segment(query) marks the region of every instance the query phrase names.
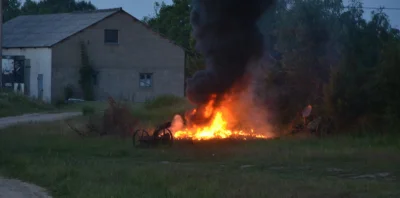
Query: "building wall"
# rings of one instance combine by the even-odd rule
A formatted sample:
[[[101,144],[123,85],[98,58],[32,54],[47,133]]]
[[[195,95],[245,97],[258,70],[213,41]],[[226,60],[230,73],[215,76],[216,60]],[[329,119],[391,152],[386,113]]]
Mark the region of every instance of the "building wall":
[[[25,56],[25,59],[29,59],[30,63],[30,77],[29,92],[30,96],[37,98],[39,96],[38,83],[38,75],[43,73],[43,100],[51,103],[51,72],[52,56],[52,52],[51,48],[12,48],[10,49],[3,49],[2,51],[3,55],[18,56]]]
[[[98,100],[105,100],[108,96],[112,96],[118,99],[123,99],[138,102],[143,102],[149,97],[154,97],[161,94],[173,94],[179,96],[184,96],[184,70],[185,54],[183,49],[171,43],[166,39],[162,38],[135,20],[131,16],[124,12],[119,12],[112,16],[54,46],[53,49],[53,97],[62,97],[62,91],[66,85],[71,84],[75,87],[75,93],[80,96],[83,95],[79,89],[79,69],[81,65],[80,48],[79,42],[83,41],[87,47],[91,64],[98,72],[98,80],[95,86],[95,95]],[[119,44],[104,44],[104,29],[119,29]],[[153,73],[153,87],[149,88],[143,88],[139,87],[139,72],[149,73]]]

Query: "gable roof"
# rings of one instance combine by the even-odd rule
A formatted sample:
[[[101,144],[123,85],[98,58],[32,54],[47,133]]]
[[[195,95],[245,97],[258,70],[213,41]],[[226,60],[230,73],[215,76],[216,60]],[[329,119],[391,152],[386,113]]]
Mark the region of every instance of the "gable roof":
[[[51,47],[56,44],[105,19],[119,12],[127,14],[136,22],[142,25],[154,34],[164,39],[187,52],[188,50],[161,34],[152,30],[148,25],[126,12],[121,8],[114,8],[110,9],[101,9],[93,11],[84,11],[68,13],[36,15],[25,15],[19,16],[3,24],[3,37],[2,48],[23,48],[46,47]]]
[[[3,26],[3,48],[15,48],[38,47],[50,47],[100,21],[122,10],[122,8],[116,8],[114,9],[108,9],[84,12],[79,12],[55,14],[35,15],[25,15],[17,17],[7,22]]]

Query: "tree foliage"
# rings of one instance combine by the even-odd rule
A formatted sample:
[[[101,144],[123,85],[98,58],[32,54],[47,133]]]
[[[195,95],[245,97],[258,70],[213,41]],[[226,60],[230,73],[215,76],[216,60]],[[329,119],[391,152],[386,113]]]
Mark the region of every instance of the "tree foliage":
[[[271,55],[278,58],[265,77],[264,93],[268,93],[272,90],[278,90],[276,94],[277,99],[274,104],[278,110],[275,116],[278,123],[283,124],[290,124],[297,118],[304,107],[310,104],[314,107],[313,113],[325,117],[331,118],[339,129],[354,129],[354,127],[376,129],[397,124],[400,117],[400,78],[400,31],[391,27],[387,15],[381,10],[373,11],[371,20],[364,20],[363,15],[364,11],[360,0],[351,0],[349,6],[344,6],[342,0],[278,0],[274,8],[268,12],[260,22],[261,29],[265,36],[266,45]],[[195,56],[194,41],[190,35],[191,29],[189,18],[190,6],[190,0],[176,0],[170,5],[159,3],[155,4],[155,15],[144,19],[152,28],[188,49]],[[201,57],[196,56],[197,63],[187,65],[192,73],[202,67],[196,67],[203,64]]]
[[[7,21],[20,15],[21,13],[20,6],[21,8],[21,2],[18,0],[4,0],[3,5],[3,21]]]
[[[66,13],[76,11],[87,11],[94,10],[97,8],[90,2],[85,1],[67,0],[42,0],[38,1],[30,0],[26,0],[22,3],[24,1],[18,0],[7,0],[6,6],[3,9],[3,18],[4,22],[5,22],[20,15],[28,15],[43,14],[62,13]]]
[[[87,47],[83,41],[82,40],[80,44],[81,58],[81,66],[79,70],[80,76],[79,83],[81,86],[82,91],[84,100],[91,101],[95,100],[94,91],[94,85],[96,81],[97,73],[93,68],[90,63],[90,61],[89,56],[87,51]]]
[[[399,79],[395,77],[399,67],[399,38],[399,33],[391,27],[387,16],[382,10],[374,11],[371,20],[367,21],[362,18],[363,13],[362,4],[356,0],[351,1],[350,7],[346,9],[340,0],[292,0],[287,2],[283,9],[278,17],[279,24],[275,29],[277,39],[276,44],[283,57],[276,71],[281,73],[279,82],[284,82],[282,86],[272,83],[267,83],[267,87],[278,86],[283,89],[278,104],[280,108],[279,121],[287,123],[296,118],[296,112],[301,112],[302,108],[309,104],[314,105],[316,114],[331,117],[340,129],[368,128],[372,130],[387,124],[387,120],[399,119],[399,95],[395,90],[399,88]]]
[[[143,21],[146,23],[154,30],[174,41],[179,45],[187,49],[191,48],[190,42],[191,36],[190,13],[190,0],[174,0],[172,5],[168,5],[163,2],[161,3],[156,2],[154,5],[155,12],[153,17],[144,17]]]
[[[156,2],[154,5],[154,16],[148,16],[143,18],[143,22],[149,25],[153,30],[170,39],[185,49],[187,54],[187,61],[186,74],[190,76],[200,69],[204,68],[204,61],[200,54],[195,51],[195,41],[191,34],[190,13],[191,9],[190,6],[191,0],[173,0],[173,4],[168,5],[163,2]]]

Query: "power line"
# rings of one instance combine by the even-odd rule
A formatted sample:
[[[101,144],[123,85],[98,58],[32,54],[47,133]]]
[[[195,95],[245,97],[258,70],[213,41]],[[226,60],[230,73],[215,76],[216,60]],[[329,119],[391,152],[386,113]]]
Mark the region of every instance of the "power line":
[[[379,8],[375,7],[363,7],[363,9],[376,9],[391,10],[400,10],[400,8],[387,8],[383,7]]]
[[[366,9],[379,10],[377,9],[388,10],[400,10],[400,8],[394,8],[380,7],[362,7],[360,8]],[[352,6],[345,6],[345,8],[355,8]]]

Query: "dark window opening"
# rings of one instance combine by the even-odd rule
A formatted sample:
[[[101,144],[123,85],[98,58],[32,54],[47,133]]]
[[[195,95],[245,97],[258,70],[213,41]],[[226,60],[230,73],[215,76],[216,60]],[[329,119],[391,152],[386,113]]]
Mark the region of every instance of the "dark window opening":
[[[104,41],[106,43],[118,43],[119,41],[118,34],[118,30],[111,29],[107,29],[105,30]]]
[[[154,76],[150,73],[140,73],[139,76],[139,86],[142,87],[152,87],[152,76]]]

